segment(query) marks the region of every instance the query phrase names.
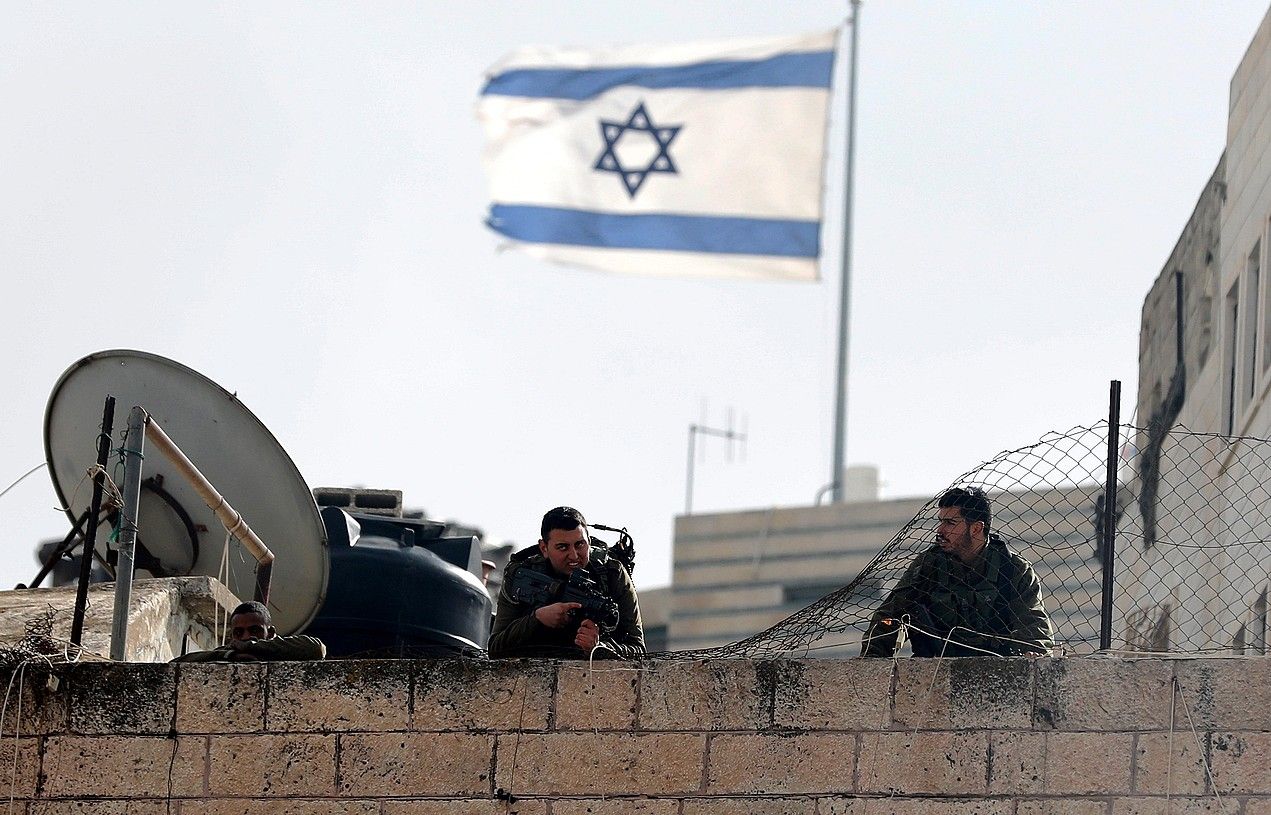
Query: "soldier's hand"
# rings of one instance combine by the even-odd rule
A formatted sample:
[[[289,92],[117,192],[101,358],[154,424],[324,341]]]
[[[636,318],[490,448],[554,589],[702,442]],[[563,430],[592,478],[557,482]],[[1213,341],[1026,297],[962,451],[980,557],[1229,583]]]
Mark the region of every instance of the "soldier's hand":
[[[555,629],[562,628],[570,622],[570,612],[581,607],[581,603],[573,602],[560,602],[541,607],[534,612],[535,617],[545,626]]]
[[[599,630],[595,622],[586,618],[580,625],[575,640],[576,646],[585,651],[590,652],[597,644],[599,640]]]

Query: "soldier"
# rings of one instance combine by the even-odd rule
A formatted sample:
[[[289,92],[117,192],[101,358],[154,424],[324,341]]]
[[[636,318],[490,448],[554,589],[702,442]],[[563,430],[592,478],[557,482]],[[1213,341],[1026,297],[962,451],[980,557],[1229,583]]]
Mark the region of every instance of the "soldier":
[[[278,636],[267,607],[260,602],[250,601],[241,604],[234,609],[229,620],[230,640],[224,646],[208,651],[192,652],[172,660],[178,662],[298,661],[320,660],[325,657],[326,647],[318,638],[302,635]]]
[[[587,658],[591,656],[628,658],[643,655],[645,648],[636,591],[624,566],[601,550],[593,550],[584,518],[578,510],[568,507],[557,507],[544,514],[537,546],[514,553],[504,573],[493,630],[489,640],[489,653],[492,658],[531,657]],[[561,591],[573,575],[576,583],[581,576],[590,576],[600,603],[617,606],[612,631],[603,631],[597,621],[584,616],[583,603],[559,600]],[[516,578],[520,570],[532,570],[537,584],[554,584],[558,589],[536,602],[524,588],[529,581]]]
[[[938,521],[935,546],[919,554],[873,616],[862,647],[862,656],[887,657],[894,655],[900,623],[907,617],[914,656],[963,656],[1043,654],[1052,646],[1052,629],[1040,597],[1040,583],[1029,562],[1006,546],[1000,537],[990,534],[991,509],[989,500],[979,488],[952,488],[938,500]]]

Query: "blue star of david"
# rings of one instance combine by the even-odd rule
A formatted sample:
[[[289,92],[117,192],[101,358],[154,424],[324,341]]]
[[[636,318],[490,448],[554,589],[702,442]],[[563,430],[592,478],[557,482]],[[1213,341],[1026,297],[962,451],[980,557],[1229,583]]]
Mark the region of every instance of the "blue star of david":
[[[625,123],[600,120],[601,135],[604,141],[604,149],[594,165],[593,170],[618,174],[630,198],[634,198],[649,175],[653,173],[666,173],[677,174],[678,170],[668,151],[671,143],[684,125],[658,126],[653,123],[643,103],[639,101]],[[658,149],[645,167],[625,167],[615,149],[621,140],[628,138],[628,134],[651,139]]]

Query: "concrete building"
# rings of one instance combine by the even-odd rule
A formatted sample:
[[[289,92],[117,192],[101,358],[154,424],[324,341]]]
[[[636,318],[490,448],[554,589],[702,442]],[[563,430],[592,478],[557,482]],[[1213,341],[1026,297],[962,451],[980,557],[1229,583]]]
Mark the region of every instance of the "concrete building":
[[[1259,439],[1271,438],[1271,281],[1266,271],[1271,230],[1271,14],[1263,20],[1231,82],[1226,148],[1173,252],[1143,304],[1137,415],[1155,429],[1136,440],[1139,454],[1133,474],[1127,523],[1142,526],[1143,537],[1129,553],[1135,556],[1118,571],[1118,582],[1126,588],[1117,603],[1127,642],[1151,649],[1265,651],[1270,520],[1267,508],[1271,495],[1263,485],[1271,479],[1271,455],[1261,442],[1184,436],[1180,430]]]

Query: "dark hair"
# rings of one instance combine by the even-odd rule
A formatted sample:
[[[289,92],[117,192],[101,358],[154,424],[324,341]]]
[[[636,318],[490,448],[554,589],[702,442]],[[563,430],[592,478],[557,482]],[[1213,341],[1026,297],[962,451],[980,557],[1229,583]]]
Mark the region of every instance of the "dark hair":
[[[576,509],[566,506],[560,506],[550,510],[543,516],[539,539],[546,542],[552,530],[572,530],[586,526],[586,522],[582,514]]]
[[[983,489],[975,487],[955,487],[948,490],[938,499],[938,508],[958,508],[963,519],[969,524],[978,521],[983,521],[985,536],[988,536],[991,519],[991,513],[990,502]]]
[[[256,614],[261,616],[267,626],[272,626],[271,614],[263,603],[256,601],[248,601],[240,604],[231,612],[230,619],[243,614]]]

